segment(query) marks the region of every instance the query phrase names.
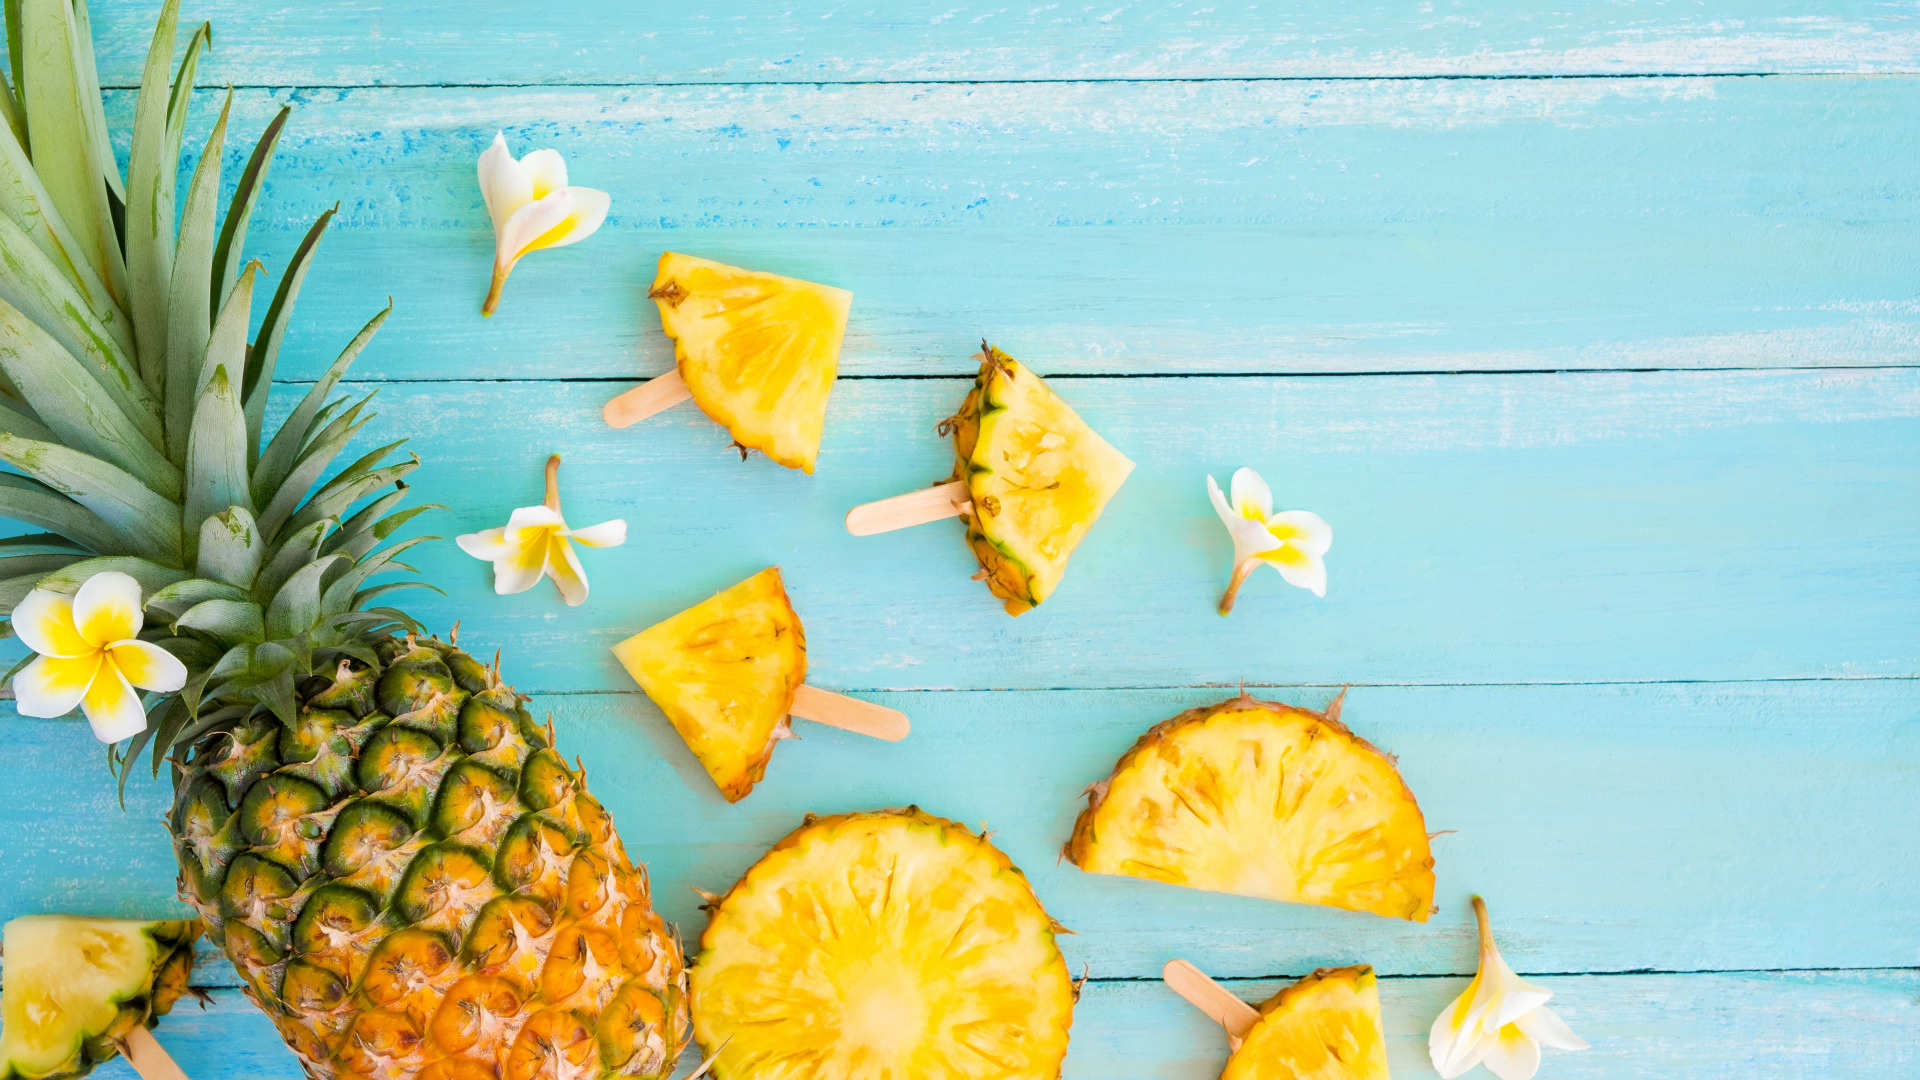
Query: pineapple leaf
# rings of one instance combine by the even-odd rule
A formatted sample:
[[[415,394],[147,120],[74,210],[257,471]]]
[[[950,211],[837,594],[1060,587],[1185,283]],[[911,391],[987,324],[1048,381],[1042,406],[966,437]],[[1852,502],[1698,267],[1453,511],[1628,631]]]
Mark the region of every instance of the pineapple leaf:
[[[118,246],[106,177],[117,165],[100,151],[107,143],[98,80],[91,80],[91,42],[83,37],[80,15],[71,0],[21,0],[19,17],[23,67],[19,81],[29,125],[29,149],[40,179],[79,243],[79,251],[117,302],[124,302],[125,269]]]
[[[4,74],[0,74],[0,121],[10,130],[17,141],[24,143],[27,139],[24,111],[10,81]]]
[[[67,496],[36,480],[8,473],[0,473],[0,515],[50,531],[94,552],[110,554],[129,550],[112,526],[98,515]]]
[[[236,266],[243,250],[248,221],[262,189],[275,144],[292,110],[289,105],[282,107],[261,135],[233,193],[218,241],[214,249],[211,280],[214,291],[211,295],[219,303],[230,290],[236,281]]]
[[[22,86],[24,71],[21,0],[5,0],[4,5],[5,31],[9,47],[9,65],[13,85],[17,87]]]
[[[403,499],[409,487],[404,481],[397,481],[394,490],[375,500],[343,522],[340,527],[328,540],[324,549],[328,552],[341,551],[364,535],[369,534],[382,515]]]
[[[290,638],[311,629],[321,616],[321,580],[336,562],[345,561],[343,556],[326,556],[302,567],[278,591],[268,609],[267,628],[270,636],[276,639]]]
[[[139,582],[143,593],[154,593],[187,577],[183,571],[139,558],[120,556],[105,556],[81,560],[42,577],[38,583],[38,587],[65,594],[75,593],[86,580],[99,573],[112,572],[125,573]]]
[[[187,425],[194,405],[195,380],[204,363],[212,322],[211,266],[224,139],[232,101],[231,90],[195,170],[183,208],[169,286],[167,350],[163,387],[169,456],[183,464],[186,453]]]
[[[180,472],[128,422],[128,415],[112,395],[55,338],[5,301],[0,299],[0,367],[43,424],[57,436],[58,443],[101,458],[134,474],[141,482],[170,501],[180,496]]]
[[[229,293],[211,328],[205,360],[200,370],[195,373],[194,393],[197,400],[216,366],[224,366],[234,384],[236,400],[241,400],[248,349],[247,335],[251,314],[251,301],[257,279],[266,269],[257,259],[249,262]]]
[[[227,646],[249,643],[259,643],[266,639],[263,617],[260,606],[251,602],[217,598],[203,601],[184,612],[174,623],[175,630],[187,629],[209,634]]]
[[[300,568],[313,562],[320,554],[321,544],[334,522],[329,519],[310,524],[303,529],[292,532],[270,555],[263,570],[257,576],[252,587],[253,596],[263,604],[269,601]]]
[[[0,577],[16,577],[29,574],[43,576],[61,569],[84,558],[82,554],[71,552],[59,553],[45,553],[0,557]]]
[[[265,560],[266,544],[251,511],[242,506],[230,506],[227,510],[209,515],[201,522],[196,564],[196,576],[243,590],[252,586]]]
[[[372,469],[370,464],[401,443],[396,443],[380,449],[349,466],[312,497],[290,521],[288,526],[296,529],[324,517],[338,519],[355,503],[369,494],[393,483],[418,467],[421,462],[417,454],[409,454],[408,460]]]
[[[247,601],[248,595],[245,591],[227,583],[199,578],[189,578],[166,587],[149,596],[146,602],[146,607],[162,612],[170,619],[175,619],[197,604],[208,600],[219,599],[234,601]]]
[[[266,504],[275,493],[280,491],[310,438],[328,397],[344,373],[370,341],[393,309],[390,297],[387,307],[373,317],[355,336],[336,360],[302,399],[261,454],[254,478],[254,493],[256,504]],[[264,409],[265,390],[261,390],[261,409]],[[269,320],[274,319],[276,313],[269,311]]]
[[[0,539],[0,552],[11,552],[15,554],[33,553],[38,554],[84,553],[84,549],[63,537],[48,533],[27,534]]]
[[[0,434],[0,459],[31,477],[68,496],[106,523],[121,547],[134,554],[177,565],[181,558],[180,522],[176,504],[154,492],[128,473],[102,460],[57,444]],[[49,524],[54,531],[65,531]]]
[[[321,214],[310,228],[289,262],[256,337],[243,385],[243,401],[248,420],[250,460],[259,461],[263,420],[277,358],[300,289],[321,236],[338,210],[338,204]]]
[[[322,596],[322,612],[331,616],[353,610],[353,599],[367,579],[392,565],[397,570],[405,565],[394,563],[396,557],[414,545],[439,538],[432,536],[419,536],[407,539],[366,557],[352,567],[347,573],[327,587]]]
[[[42,441],[58,441],[56,435],[35,417],[19,411],[4,403],[0,403],[0,432]]]
[[[8,272],[0,276],[0,297],[22,310],[76,354],[99,353],[112,368],[134,371],[131,329],[119,321],[118,311],[104,295],[92,299],[34,242],[34,238],[11,217],[0,214],[0,262]]]
[[[90,19],[85,0],[72,0],[74,22],[77,29],[75,55],[78,86],[84,90],[91,88],[93,93],[83,100],[83,109],[87,113],[90,127],[96,141],[95,149],[101,164],[101,179],[106,183],[111,201],[124,205],[126,194],[107,127],[100,82],[94,56]],[[116,219],[116,233],[112,241],[118,243],[118,223]]]
[[[191,713],[184,699],[176,695],[172,697],[167,709],[158,724],[150,725],[149,730],[153,732],[153,749],[151,754],[152,776],[158,778],[161,765],[174,740],[191,719]]]
[[[138,96],[129,159],[129,195],[126,224],[126,246],[131,310],[144,380],[152,387],[158,383],[152,367],[165,353],[167,296],[173,255],[174,204],[177,162],[166,157],[168,82],[177,26],[178,0],[165,0],[148,52]]]
[[[360,421],[359,414],[370,399],[371,394],[336,418],[317,436],[312,447],[298,463],[280,486],[272,501],[260,516],[261,525],[270,537],[277,537],[297,506],[330,463],[372,417]]]
[[[388,582],[362,590],[354,595],[351,603],[357,608],[385,593],[401,589],[417,587],[426,588],[442,596],[446,595],[444,591],[428,582],[415,580]]]
[[[197,548],[200,522],[229,507],[248,507],[250,498],[247,480],[244,418],[235,389],[224,366],[216,368],[195,409],[187,460],[184,500],[184,518],[193,547]],[[190,562],[197,553],[191,550],[185,552]]]
[[[7,127],[0,125],[0,210],[27,231],[35,244],[88,299],[91,306],[113,303],[105,285],[84,258],[77,240],[64,222],[32,165],[23,142]]]
[[[335,549],[355,560],[362,558],[377,544],[388,537],[407,521],[421,513],[431,510],[446,509],[443,505],[430,503],[404,510],[382,519],[371,528],[363,531]]]
[[[0,610],[9,615],[37,585],[43,574],[35,573],[27,573],[0,580]]]

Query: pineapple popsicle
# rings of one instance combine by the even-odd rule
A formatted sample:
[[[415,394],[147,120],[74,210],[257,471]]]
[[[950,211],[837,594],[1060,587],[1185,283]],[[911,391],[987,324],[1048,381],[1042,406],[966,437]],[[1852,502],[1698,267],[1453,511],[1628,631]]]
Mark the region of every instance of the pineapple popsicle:
[[[668,251],[661,256],[649,296],[656,301],[665,333],[675,341],[676,369],[608,401],[602,413],[607,424],[620,429],[690,398],[712,419],[728,428],[742,454],[755,448],[783,466],[814,472],[829,398],[853,296],[847,290],[750,270]]]
[[[954,438],[956,461],[952,479],[938,486],[855,507],[845,519],[849,532],[864,536],[958,515],[966,527],[966,540],[982,567],[977,576],[1015,617],[1048,599],[1064,576],[1069,558],[1135,465],[1098,435],[1036,374],[999,349],[983,342],[980,373],[957,413],[942,423],[939,431]]]
[[[1183,959],[1167,962],[1162,977],[1171,989],[1224,1026],[1232,1052],[1220,1080],[1390,1080],[1375,974],[1367,965],[1319,969],[1275,994],[1256,1010]]]

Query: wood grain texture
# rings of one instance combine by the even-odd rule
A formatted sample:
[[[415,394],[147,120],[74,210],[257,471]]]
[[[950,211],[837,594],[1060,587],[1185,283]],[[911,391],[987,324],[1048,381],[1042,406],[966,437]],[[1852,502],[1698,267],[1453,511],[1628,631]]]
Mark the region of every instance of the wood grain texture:
[[[564,17],[533,17],[511,0],[351,0],[323,5],[202,0],[186,6],[182,18],[212,18],[219,50],[201,70],[201,85],[460,84],[1251,78],[1761,72],[1911,72],[1920,69],[1920,29],[1910,3],[1746,0],[1684,4],[1585,0],[1548,6],[1479,0],[1418,4],[1309,0],[1299,3],[1118,0],[1109,4],[973,3],[950,0],[862,0],[798,5],[770,0],[737,0],[724,6],[585,4],[568,8]],[[95,0],[92,24],[107,43],[99,62],[103,79],[136,85],[153,16],[142,0]]]
[[[1561,1080],[1673,1074],[1697,1080],[1832,1080],[1909,1080],[1920,1063],[1919,1014],[1920,972],[1871,971],[1550,977],[1542,980],[1557,993],[1552,1006],[1594,1047],[1579,1053],[1547,1052],[1540,1076]],[[1090,982],[1078,1004],[1064,1075],[1071,1080],[1214,1080],[1228,1052],[1221,1029],[1156,982]],[[163,1021],[157,1033],[193,1077],[244,1077],[248,1080],[299,1080],[302,1073],[265,1018],[234,990],[218,990],[206,1011],[183,1005]],[[1379,990],[1393,1076],[1407,1078],[1434,1075],[1426,1057],[1426,1033],[1432,1017],[1467,984],[1464,978],[1380,980]],[[1285,984],[1263,979],[1228,984],[1249,1000],[1262,1000]],[[94,1074],[102,1080],[135,1080],[125,1061],[114,1060]],[[698,1060],[690,1050],[679,1070],[684,1076]]]
[[[580,756],[631,851],[648,864],[656,906],[692,941],[706,924],[695,889],[722,892],[806,815],[911,804],[994,831],[994,842],[1025,871],[1051,914],[1076,932],[1060,943],[1075,975],[1157,980],[1165,960],[1183,956],[1217,979],[1368,961],[1384,974],[1470,974],[1476,958],[1470,895],[1487,896],[1504,955],[1520,971],[1684,971],[1816,967],[1915,967],[1920,958],[1920,814],[1910,779],[1920,767],[1920,685],[1907,679],[1511,687],[1353,687],[1342,719],[1397,759],[1434,832],[1438,914],[1424,924],[1085,873],[1059,859],[1087,785],[1106,777],[1121,754],[1150,726],[1184,709],[1231,696],[1220,689],[875,694],[871,699],[913,717],[913,736],[894,744],[806,724],[780,749],[753,795],[731,807],[643,693],[538,695],[530,707],[554,715],[563,753]],[[165,781],[135,780],[123,815],[82,721],[19,721],[9,730],[17,790],[0,807],[0,861],[10,868],[0,914],[72,909],[153,917],[173,910],[175,868],[159,817],[167,800]],[[1262,695],[1321,708],[1337,687],[1260,690]]]
[[[235,132],[256,132],[283,100],[296,104],[248,239],[251,253],[281,267],[315,216],[338,202],[342,210],[309,277],[281,376],[311,379],[391,293],[383,363],[362,365],[361,378],[638,378],[670,370],[673,351],[645,294],[661,250],[675,249],[845,287],[856,293],[841,374],[969,374],[980,337],[1019,342],[1052,373],[1337,372],[1895,365],[1920,363],[1920,324],[1912,257],[1920,236],[1920,79],[1688,79],[1110,84],[243,91],[235,103]],[[497,128],[520,154],[547,145],[564,152],[574,181],[613,193],[609,223],[585,243],[522,260],[493,319],[479,317],[493,246],[473,169]],[[131,94],[119,93],[110,113],[130,120]],[[237,135],[228,169],[237,175],[246,146]],[[198,123],[218,110],[203,92]]]

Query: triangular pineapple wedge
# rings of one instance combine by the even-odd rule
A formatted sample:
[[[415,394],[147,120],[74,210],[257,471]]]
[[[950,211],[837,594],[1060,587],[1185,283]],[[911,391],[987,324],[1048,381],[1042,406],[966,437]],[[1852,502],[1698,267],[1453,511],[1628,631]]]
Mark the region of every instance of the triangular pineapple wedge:
[[[702,411],[728,429],[741,447],[761,450],[777,463],[812,474],[817,459],[827,400],[837,373],[838,358],[853,295],[849,291],[772,274],[756,272],[673,252],[662,254],[649,296],[657,302],[665,332],[674,339],[678,373]]]
[[[788,720],[796,691],[806,679],[806,655],[803,628],[788,599],[778,567],[770,568],[612,647],[615,656],[665,714],[730,802],[741,800],[762,779],[776,742],[790,736]]]
[[[1243,695],[1236,699],[1187,711],[1149,730],[1121,760],[1110,778],[1094,786],[1065,852],[1068,858],[1085,871],[1133,876],[1200,889],[1362,911],[1423,922],[1430,916],[1435,879],[1424,816],[1391,759],[1338,722],[1338,702],[1324,715]]]
[[[1389,1080],[1389,1072],[1375,976],[1370,966],[1319,969],[1260,1005],[1260,1017],[1231,1056],[1220,1080]]]
[[[198,920],[148,921],[39,914],[13,919],[4,928],[5,983],[0,990],[0,1077],[37,1079],[81,1076],[117,1053],[117,1045],[135,1026],[150,1026],[186,992],[192,964],[192,945],[203,929]]]
[[[984,359],[974,387],[950,422],[957,452],[954,479],[966,483],[972,509],[961,517],[967,528],[967,541],[982,565],[985,583],[1015,617],[1050,597],[1064,574],[1070,555],[1130,473],[1134,464],[1092,430],[1040,377],[997,348],[983,343]]]

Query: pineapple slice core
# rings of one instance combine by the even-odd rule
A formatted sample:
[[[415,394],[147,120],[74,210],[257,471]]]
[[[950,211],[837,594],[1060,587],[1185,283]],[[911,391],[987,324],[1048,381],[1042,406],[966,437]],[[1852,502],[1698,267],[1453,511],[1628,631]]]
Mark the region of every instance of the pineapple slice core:
[[[145,1017],[146,1009],[123,1010],[122,1005],[152,993],[161,967],[172,955],[171,943],[158,938],[179,937],[188,924],[44,915],[15,918],[4,929],[4,980],[0,984],[0,1076],[30,1078],[83,1072],[82,1045],[91,1040],[116,1038]]]
[[[1133,876],[1201,889],[1330,906],[1422,921],[1429,917],[1435,880],[1423,814],[1390,760],[1329,716],[1244,697],[1219,705],[1190,711],[1153,729],[1128,753],[1080,817],[1066,854],[1085,871]]]
[[[715,907],[691,978],[696,1036],[708,1052],[720,1048],[714,1073],[722,1078],[819,1076],[861,1080],[1057,1077],[1066,1047],[1074,991],[1050,921],[1021,873],[989,842],[957,824],[910,809],[812,820],[773,848]]]
[[[788,734],[787,721],[795,693],[807,675],[803,628],[788,599],[778,567],[770,568],[616,645],[614,654],[664,713],[730,802],[745,797],[762,778],[776,742]]]
[[[703,412],[728,428],[740,446],[760,450],[782,465],[813,473],[852,296],[845,290],[670,252],[661,256],[650,295],[657,302],[665,332],[676,341],[677,370]]]
[[[1228,1062],[1220,1080],[1389,1080],[1388,1064],[1375,977],[1369,966],[1318,970],[1261,1005],[1262,1014]]]
[[[1131,472],[1134,464],[1097,434],[1035,374],[990,345],[987,358],[956,423],[957,478],[966,481],[973,509],[965,519],[969,542],[982,564],[990,590],[1005,601],[1006,611],[1016,616],[1050,597],[1064,575],[1069,557]]]

